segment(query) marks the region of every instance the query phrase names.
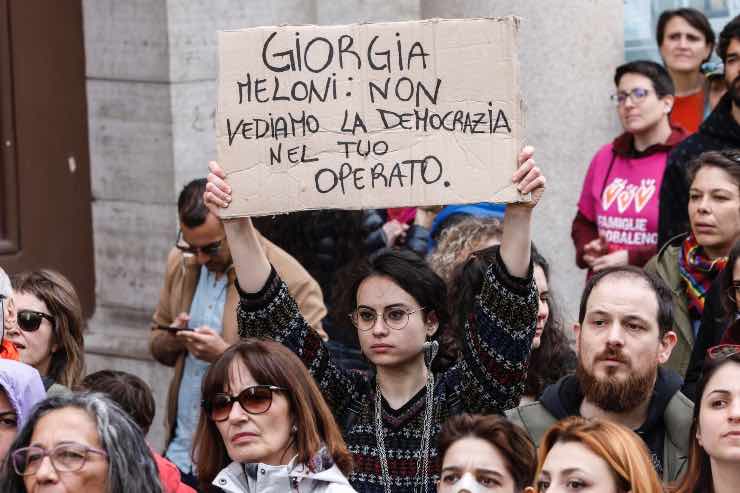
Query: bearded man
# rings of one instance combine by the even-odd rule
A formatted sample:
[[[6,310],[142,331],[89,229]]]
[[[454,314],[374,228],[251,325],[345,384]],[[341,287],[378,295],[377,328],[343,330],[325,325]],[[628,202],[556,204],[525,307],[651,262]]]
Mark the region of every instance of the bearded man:
[[[526,430],[537,446],[546,430],[558,420],[574,415],[590,418],[597,417],[614,421],[630,428],[643,438],[651,454],[656,471],[667,482],[680,478],[685,469],[693,407],[692,402],[679,391],[683,381],[674,371],[658,367],[667,361],[678,338],[672,330],[672,299],[670,291],[661,279],[637,267],[620,266],[600,271],[588,281],[581,298],[578,323],[574,325],[578,362],[576,374],[564,377],[557,383],[547,387],[538,401],[507,411],[507,416]]]

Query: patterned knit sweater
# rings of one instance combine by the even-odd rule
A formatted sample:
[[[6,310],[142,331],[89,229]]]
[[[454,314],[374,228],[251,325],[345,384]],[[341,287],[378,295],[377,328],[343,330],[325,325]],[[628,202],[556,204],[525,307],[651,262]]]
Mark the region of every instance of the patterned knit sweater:
[[[447,370],[437,375],[433,392],[433,413],[430,455],[430,476],[426,481],[427,491],[434,492],[439,475],[440,464],[437,455],[438,436],[442,425],[449,416],[463,413],[500,413],[516,406],[523,391],[531,345],[535,330],[537,309],[537,295],[530,268],[526,279],[516,278],[508,274],[497,251],[496,260],[489,268],[473,311],[469,316],[463,339],[462,358]],[[313,375],[337,420],[354,460],[354,471],[350,477],[351,484],[360,492],[384,492],[374,421],[375,379],[358,373],[344,370],[334,363],[321,338],[305,321],[288,291],[273,269],[268,282],[258,294],[247,294],[240,289],[241,300],[237,312],[240,337],[269,337],[281,342],[299,356]],[[413,492],[423,425],[426,390],[422,389],[399,409],[393,409],[382,398],[385,445],[392,492]]]

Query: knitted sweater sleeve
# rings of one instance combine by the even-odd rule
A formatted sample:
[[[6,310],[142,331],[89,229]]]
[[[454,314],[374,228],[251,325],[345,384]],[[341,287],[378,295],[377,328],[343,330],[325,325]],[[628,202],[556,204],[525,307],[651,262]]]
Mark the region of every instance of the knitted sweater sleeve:
[[[536,318],[538,309],[537,292],[533,279],[531,264],[526,279],[514,277],[508,273],[500,256],[500,250],[496,250],[495,260],[489,267],[480,293],[476,299],[473,311],[468,317],[462,342],[462,360],[449,371],[457,374],[451,375],[464,411],[474,413],[499,413],[517,406],[524,389],[529,357],[536,326]]]
[[[361,375],[343,369],[333,361],[327,347],[322,339],[303,317],[295,301],[290,295],[286,284],[282,281],[273,268],[269,278],[262,290],[255,294],[245,293],[237,283],[240,301],[237,307],[237,318],[240,338],[250,337],[269,338],[283,344],[301,359],[310,372],[338,421],[342,423],[350,409],[350,405],[356,398],[362,379]]]

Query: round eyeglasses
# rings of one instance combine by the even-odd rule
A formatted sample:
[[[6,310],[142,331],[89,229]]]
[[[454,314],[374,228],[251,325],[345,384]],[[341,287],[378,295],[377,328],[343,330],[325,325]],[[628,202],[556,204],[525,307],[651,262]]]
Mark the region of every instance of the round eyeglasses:
[[[31,446],[18,449],[11,454],[14,471],[21,476],[29,476],[37,473],[45,457],[49,457],[52,467],[58,472],[76,472],[83,468],[90,453],[103,456],[107,458],[108,454],[105,451],[86,446],[78,443],[64,443],[57,446],[48,451],[44,448],[37,446]]]
[[[208,415],[214,422],[221,422],[227,420],[231,412],[234,403],[237,401],[244,411],[253,415],[264,414],[270,409],[273,399],[273,392],[278,391],[287,391],[288,389],[281,387],[270,385],[256,385],[244,389],[238,395],[234,396],[223,393],[219,393],[214,396],[212,400],[202,400],[202,406]]]
[[[415,310],[409,311],[399,307],[391,306],[384,309],[382,315],[382,319],[386,326],[395,330],[402,330],[407,326],[411,315],[426,309],[423,306]],[[377,312],[373,309],[368,307],[360,307],[348,314],[352,322],[358,329],[365,331],[370,330],[376,323],[378,316]]]

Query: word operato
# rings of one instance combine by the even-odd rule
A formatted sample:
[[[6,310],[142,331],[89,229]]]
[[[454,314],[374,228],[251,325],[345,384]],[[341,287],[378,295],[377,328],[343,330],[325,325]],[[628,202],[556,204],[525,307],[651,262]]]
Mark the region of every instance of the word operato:
[[[318,73],[332,66],[337,66],[341,69],[356,70],[363,68],[364,61],[371,70],[388,72],[409,70],[413,67],[427,69],[427,58],[430,54],[419,41],[404,42],[397,31],[393,39],[382,38],[380,34],[373,35],[364,51],[358,48],[352,35],[344,34],[332,40],[322,36],[314,36],[307,40],[302,39],[300,31],[295,33],[295,38],[291,41],[284,31],[274,31],[267,38],[262,47],[262,60],[266,68],[274,72],[299,71],[306,70],[313,73]]]

